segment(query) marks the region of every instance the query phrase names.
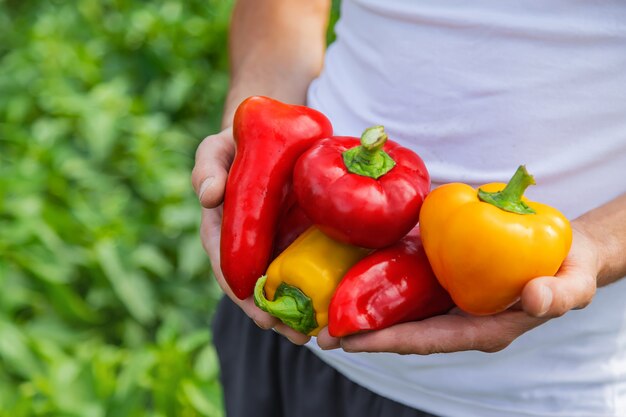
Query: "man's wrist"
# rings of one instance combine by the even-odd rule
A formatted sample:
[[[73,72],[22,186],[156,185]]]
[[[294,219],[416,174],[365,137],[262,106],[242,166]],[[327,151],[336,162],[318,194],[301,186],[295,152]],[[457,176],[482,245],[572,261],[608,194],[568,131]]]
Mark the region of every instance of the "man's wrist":
[[[572,222],[572,226],[585,236],[596,251],[598,260],[597,267],[597,276],[598,286],[604,286],[621,278],[626,275],[626,193],[610,202],[586,213]]]
[[[603,270],[605,266],[605,260],[603,256],[603,248],[604,242],[600,239],[598,239],[594,232],[593,225],[591,224],[583,218],[577,218],[572,223],[572,227],[574,234],[574,239],[582,239],[582,243],[586,251],[591,254],[595,261],[592,267],[596,278],[597,286],[600,287],[603,280]]]

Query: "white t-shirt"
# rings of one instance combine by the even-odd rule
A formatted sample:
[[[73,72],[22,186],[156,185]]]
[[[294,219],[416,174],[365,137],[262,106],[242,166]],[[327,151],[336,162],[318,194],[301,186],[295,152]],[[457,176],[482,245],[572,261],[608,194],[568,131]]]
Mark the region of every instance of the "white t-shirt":
[[[329,48],[323,73],[309,88],[308,104],[327,114],[333,123],[336,134],[358,136],[368,126],[382,124],[394,140],[419,152],[432,175],[433,187],[443,183],[461,181],[475,186],[492,181],[507,181],[519,164],[525,164],[538,183],[526,192],[528,198],[554,206],[572,219],[626,191],[626,1],[555,0],[547,1],[452,0],[343,0],[341,19],[337,26],[337,41]],[[573,417],[626,416],[626,278],[599,291],[589,308],[573,311],[521,336],[505,350],[491,354],[474,351],[426,356],[385,354],[349,354],[340,350],[322,351],[313,343],[308,344],[315,353],[349,378],[383,396],[441,416],[478,417],[551,416]]]

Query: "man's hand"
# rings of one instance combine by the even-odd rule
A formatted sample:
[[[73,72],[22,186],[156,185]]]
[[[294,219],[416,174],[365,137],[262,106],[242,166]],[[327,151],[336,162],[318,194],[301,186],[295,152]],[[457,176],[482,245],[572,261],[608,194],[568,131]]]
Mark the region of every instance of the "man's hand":
[[[503,349],[524,333],[552,319],[560,316],[572,309],[583,308],[590,303],[595,293],[600,265],[598,253],[598,246],[593,239],[580,230],[574,225],[574,237],[572,247],[568,256],[555,277],[539,277],[532,280],[525,286],[519,303],[510,309],[496,315],[484,316],[472,316],[456,308],[446,314],[415,322],[399,324],[382,330],[337,339],[330,336],[325,328],[318,337],[318,344],[324,349],[331,349],[341,347],[348,352],[393,352],[403,354],[424,354],[477,350],[487,352],[495,352]]]
[[[295,344],[304,344],[311,338],[288,327],[275,318],[259,309],[255,304],[252,297],[240,301],[232,292],[221,273],[220,262],[220,242],[222,211],[222,204],[227,176],[235,154],[235,146],[230,127],[217,134],[209,136],[202,141],[196,152],[196,162],[192,174],[192,183],[202,206],[201,238],[205,250],[209,256],[215,277],[223,291],[260,327],[266,329],[274,328],[278,332],[282,334]]]

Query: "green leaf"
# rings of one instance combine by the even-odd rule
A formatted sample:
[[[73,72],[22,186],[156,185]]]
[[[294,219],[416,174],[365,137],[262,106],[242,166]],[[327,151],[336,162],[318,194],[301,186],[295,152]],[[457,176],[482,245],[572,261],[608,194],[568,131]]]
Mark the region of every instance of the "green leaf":
[[[211,345],[208,345],[202,349],[198,355],[194,368],[196,374],[201,380],[206,381],[216,380],[219,372],[219,362],[215,348]]]
[[[207,398],[207,394],[198,387],[190,380],[184,380],[181,386],[183,392],[194,408],[203,415],[209,417],[217,417],[223,415],[222,411],[212,402]]]
[[[209,259],[202,246],[199,234],[183,237],[178,248],[178,252],[179,266],[178,264],[179,275],[187,279],[198,275],[201,271],[206,270],[209,264]]]
[[[131,270],[124,267],[118,251],[118,247],[110,240],[104,240],[96,244],[95,249],[96,255],[100,265],[116,294],[135,319],[144,324],[153,321],[155,317],[155,302],[153,292],[149,282],[143,274],[136,270]]]
[[[41,371],[41,367],[34,355],[32,353],[28,344],[28,340],[19,328],[11,323],[0,317],[0,357],[6,368],[25,378],[30,379],[38,375]]]
[[[171,274],[173,268],[168,258],[159,251],[157,247],[149,245],[140,245],[132,254],[132,259],[135,266],[139,268],[143,268],[159,276],[164,278]]]
[[[182,352],[188,354],[193,352],[201,347],[205,346],[209,343],[211,339],[210,332],[207,330],[198,330],[190,334],[185,335],[181,338],[179,340],[177,344],[178,349]]]

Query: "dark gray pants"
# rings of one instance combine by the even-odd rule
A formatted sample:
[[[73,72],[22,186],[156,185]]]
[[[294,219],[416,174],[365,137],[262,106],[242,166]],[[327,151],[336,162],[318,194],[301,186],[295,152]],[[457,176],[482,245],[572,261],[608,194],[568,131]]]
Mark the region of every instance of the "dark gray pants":
[[[261,330],[230,300],[224,297],[219,304],[213,323],[214,341],[219,356],[227,417],[431,417],[435,416],[405,406],[380,396],[349,380],[321,360],[307,348],[294,345],[275,332]]]

